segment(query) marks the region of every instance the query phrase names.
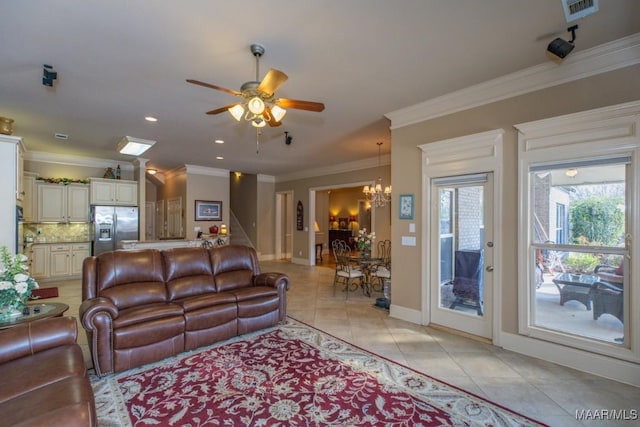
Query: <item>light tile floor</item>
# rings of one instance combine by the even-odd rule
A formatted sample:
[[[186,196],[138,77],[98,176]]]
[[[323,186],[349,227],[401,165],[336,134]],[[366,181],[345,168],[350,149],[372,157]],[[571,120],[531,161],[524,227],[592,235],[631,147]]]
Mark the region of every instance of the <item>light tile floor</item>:
[[[262,270],[284,272],[291,277],[291,287],[288,293],[288,314],[292,317],[389,359],[410,367],[553,426],[597,426],[638,425],[638,421],[577,421],[576,410],[624,409],[629,415],[633,409],[640,412],[640,388],[609,380],[509,351],[478,341],[436,329],[390,318],[387,311],[372,306],[379,293],[366,298],[360,291],[349,294],[349,299],[339,288],[334,294],[332,285],[334,272],[333,268],[300,266],[281,261],[261,262]],[[60,298],[48,300],[66,302],[71,308],[66,314],[77,317],[81,298],[80,280],[42,283],[42,287],[59,286]],[[86,338],[81,329],[79,339],[90,367],[90,359]]]

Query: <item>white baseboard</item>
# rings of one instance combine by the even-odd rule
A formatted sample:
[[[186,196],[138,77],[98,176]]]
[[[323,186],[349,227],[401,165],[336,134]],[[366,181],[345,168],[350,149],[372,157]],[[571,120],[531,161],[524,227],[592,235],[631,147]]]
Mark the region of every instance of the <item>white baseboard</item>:
[[[640,388],[640,366],[635,363],[568,347],[532,338],[510,333],[501,333],[501,344],[504,349],[561,365],[592,374],[635,386]]]
[[[417,324],[421,324],[422,315],[420,310],[411,309],[404,307],[391,304],[390,307],[390,317],[396,318],[402,320]]]

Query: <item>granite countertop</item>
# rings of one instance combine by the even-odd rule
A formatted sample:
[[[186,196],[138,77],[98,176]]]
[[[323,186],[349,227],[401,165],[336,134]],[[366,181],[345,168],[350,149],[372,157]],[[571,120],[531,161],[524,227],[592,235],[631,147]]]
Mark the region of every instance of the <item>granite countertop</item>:
[[[25,244],[63,244],[70,243],[68,244],[81,243],[90,243],[91,241],[90,240],[76,239],[56,239],[40,238],[36,238],[31,242],[25,242]]]

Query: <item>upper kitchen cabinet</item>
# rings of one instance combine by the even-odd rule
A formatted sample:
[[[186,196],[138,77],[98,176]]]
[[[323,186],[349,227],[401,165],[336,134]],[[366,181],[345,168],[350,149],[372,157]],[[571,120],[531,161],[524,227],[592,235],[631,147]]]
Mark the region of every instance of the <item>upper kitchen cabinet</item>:
[[[88,222],[89,212],[89,187],[83,184],[67,184],[67,185],[43,183],[37,183],[37,222]]]
[[[23,218],[24,222],[35,222],[37,218],[37,213],[36,204],[37,200],[36,187],[36,178],[37,174],[29,172],[24,172],[23,177],[23,189],[24,193],[22,202],[23,212]]]
[[[91,205],[111,205],[134,206],[138,206],[137,187],[138,183],[135,181],[117,180],[107,179],[91,178]]]

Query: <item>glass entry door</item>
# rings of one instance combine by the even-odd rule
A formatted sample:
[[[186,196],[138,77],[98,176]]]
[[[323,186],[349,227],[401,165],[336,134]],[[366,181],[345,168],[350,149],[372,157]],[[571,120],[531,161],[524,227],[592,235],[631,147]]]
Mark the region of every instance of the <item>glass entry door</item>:
[[[492,274],[493,268],[492,197],[492,173],[468,175],[432,179],[431,236],[439,236],[431,242],[431,277],[431,322],[451,328],[487,338],[492,338]]]

